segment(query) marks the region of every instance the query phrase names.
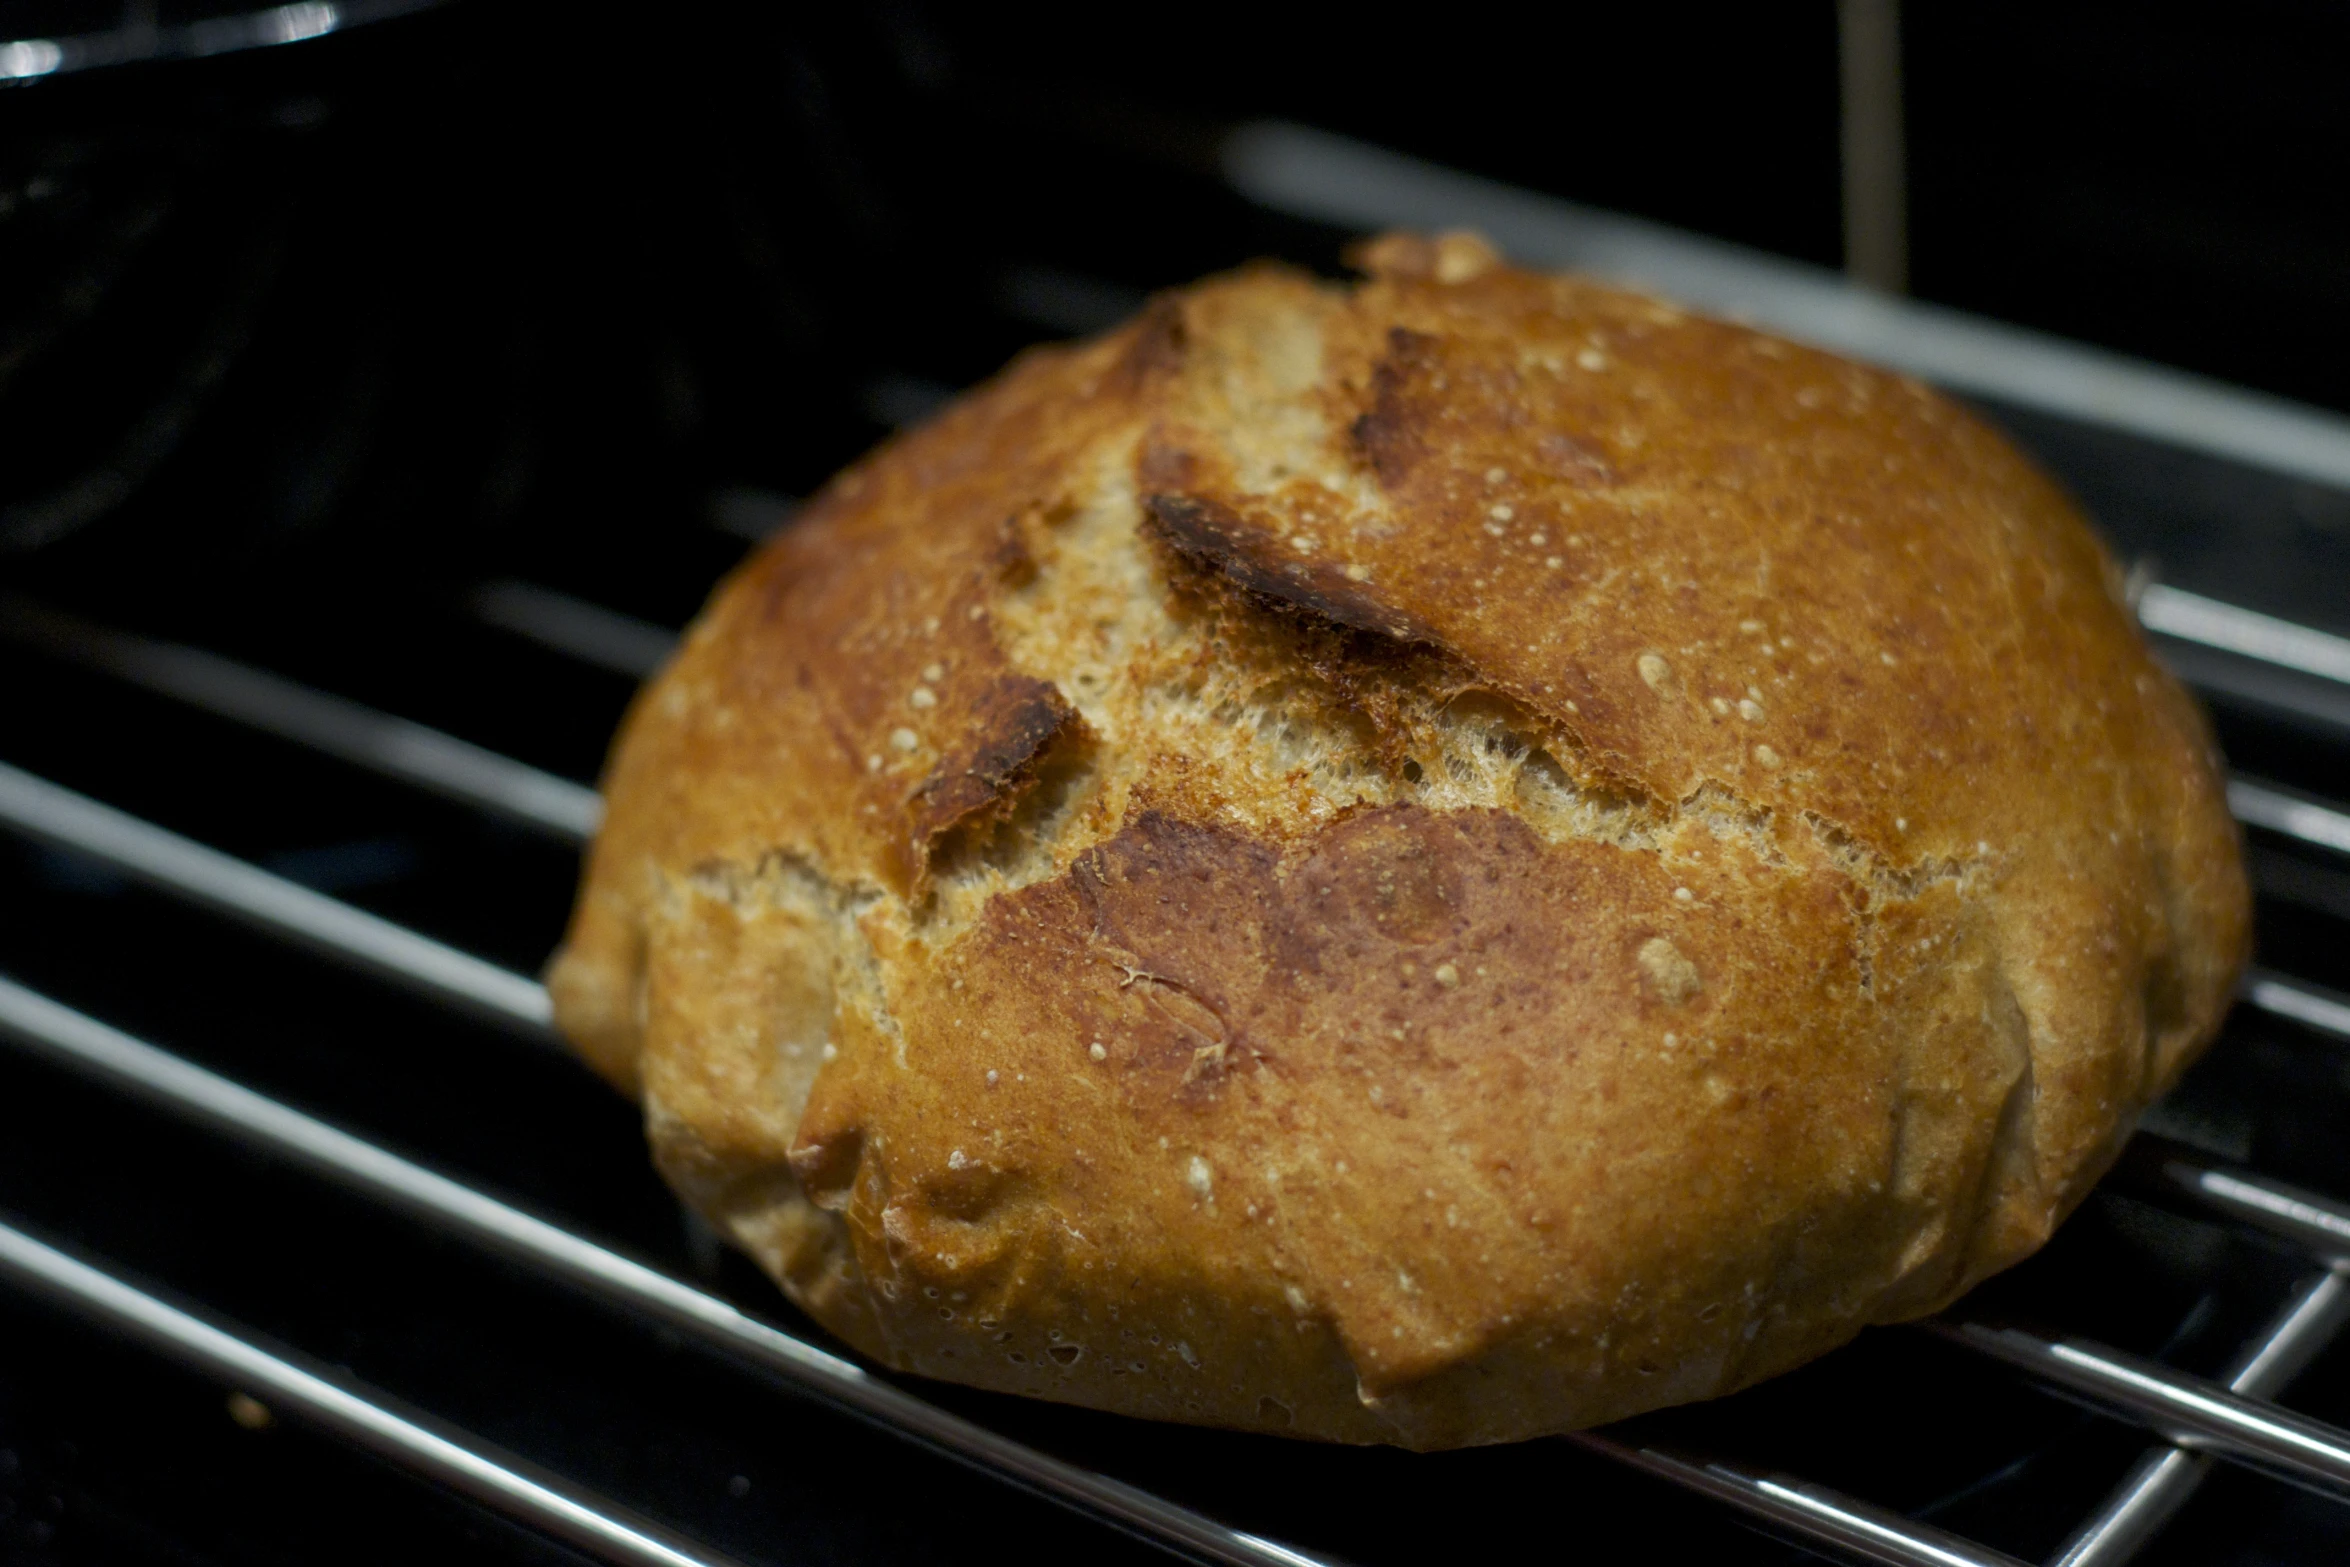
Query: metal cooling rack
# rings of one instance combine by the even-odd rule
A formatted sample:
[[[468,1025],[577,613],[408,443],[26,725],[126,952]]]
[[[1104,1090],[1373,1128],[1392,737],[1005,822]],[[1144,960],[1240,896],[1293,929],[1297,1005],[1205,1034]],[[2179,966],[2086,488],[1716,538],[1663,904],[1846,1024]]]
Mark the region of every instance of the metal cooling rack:
[[[711,1288],[499,1196],[459,1158],[421,1162],[158,1047],[14,980],[0,979],[0,1032],[10,1047],[244,1149],[303,1181],[323,1182],[740,1367],[1185,1557],[1256,1567],[1337,1561],[1312,1538],[1275,1539],[1173,1498],[1167,1476],[1097,1469],[890,1378]],[[2111,1185],[2128,1198],[2276,1243],[2301,1260],[2267,1321],[2209,1375],[2060,1330],[2030,1330],[1970,1308],[1906,1333],[1974,1363],[1986,1384],[2017,1378],[2140,1433],[2145,1450],[2101,1502],[2085,1494],[2053,1563],[2114,1567],[2148,1544],[2217,1468],[2242,1468],[2350,1503],[2350,1432],[2287,1409],[2277,1398],[2350,1325],[2350,1201],[2302,1190],[2225,1155],[2226,1138],[2168,1122],[2142,1135]],[[1739,307],[1803,333],[1932,371],[2003,405],[2315,484],[2350,477],[2350,428],[2331,420],[1889,303],[1843,300],[1867,332],[1821,325],[1819,283],[1657,233],[1611,230],[1604,269],[1679,278],[1683,296]],[[15,1224],[0,1224],[0,1273],[12,1283],[590,1554],[631,1563],[721,1562],[726,1554],[301,1353]],[[184,710],[190,723],[263,733],[301,752],[571,849],[589,838],[599,811],[591,789],[488,747],[221,653],[18,598],[0,608],[20,668],[104,682]],[[353,1008],[379,983],[491,1027],[482,1049],[552,1053],[547,996],[527,974],[121,808],[85,791],[0,764],[0,829],[357,971],[335,991]],[[2161,582],[2148,582],[2137,607],[2166,654],[2216,702],[2289,729],[2322,764],[2350,760],[2350,639]],[[1591,262],[1589,215],[1412,167],[1363,170],[1357,150],[1257,127],[1228,148],[1235,186],[1261,202],[1325,222],[1477,220],[1546,260]],[[1583,1433],[1560,1444],[1683,1489],[1810,1550],[1902,1566],[2013,1563],[2019,1558],[1915,1516],[1745,1458],[1684,1450],[1636,1430]],[[2307,783],[2323,766],[2300,768],[2300,786],[2241,774],[2230,784],[2230,806],[2258,837],[2263,898],[2344,918],[2325,901],[2350,864],[2350,809]],[[473,623],[588,668],[642,675],[674,633],[539,583],[479,583],[461,606]],[[2239,1016],[2265,1020],[2310,1056],[2350,1048],[2350,1002],[2297,971],[2262,968],[2246,984]],[[1966,370],[1970,350],[2019,354],[2037,377]],[[1314,147],[1341,162],[1299,169]],[[745,532],[737,505],[716,523]]]

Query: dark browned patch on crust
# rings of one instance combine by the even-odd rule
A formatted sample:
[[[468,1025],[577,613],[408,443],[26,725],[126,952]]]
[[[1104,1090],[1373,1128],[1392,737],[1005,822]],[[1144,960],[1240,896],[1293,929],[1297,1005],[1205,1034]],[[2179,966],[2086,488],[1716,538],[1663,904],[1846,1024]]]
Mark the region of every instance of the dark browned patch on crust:
[[[1027,676],[1007,673],[987,683],[969,706],[961,739],[910,796],[907,880],[918,900],[926,884],[935,850],[948,833],[1008,813],[1035,779],[1038,761],[1058,737],[1084,733],[1083,720],[1052,683]]]
[[[1435,361],[1436,338],[1401,327],[1392,327],[1389,333],[1389,351],[1372,370],[1372,408],[1356,418],[1349,429],[1352,440],[1385,486],[1399,485],[1427,452],[1423,420],[1407,405],[1406,392],[1409,381]]]
[[[1176,1097],[1196,1101],[1211,1093],[1223,1076],[1256,1054],[1245,1039],[1244,1012],[1262,982],[1261,933],[1276,896],[1274,851],[1257,839],[1146,810],[1112,838],[1078,857],[1070,877],[1093,950],[1120,970],[1120,987],[1137,993],[1162,1022],[1135,1039],[1145,1064],[1177,1076]]]
[[[1158,810],[1144,810],[1112,838],[1084,852],[1072,866],[1071,877],[1095,941],[1133,955],[1137,961],[1197,989],[1201,987],[1182,955],[1210,935],[1219,947],[1250,944],[1263,919],[1273,884],[1274,851],[1261,841],[1219,827],[1185,821]]]
[[[1432,628],[1412,616],[1384,604],[1328,563],[1279,559],[1264,532],[1216,501],[1189,495],[1156,492],[1145,498],[1146,531],[1196,569],[1215,575],[1269,606],[1303,614],[1342,628],[1435,647],[1442,645]]]

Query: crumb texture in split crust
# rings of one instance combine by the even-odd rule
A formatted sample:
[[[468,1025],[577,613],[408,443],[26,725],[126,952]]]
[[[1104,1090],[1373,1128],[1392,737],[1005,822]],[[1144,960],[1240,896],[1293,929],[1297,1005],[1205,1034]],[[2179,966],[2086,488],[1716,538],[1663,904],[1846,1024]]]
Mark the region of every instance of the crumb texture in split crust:
[[[1870,1324],[1925,1314],[2041,1244],[2218,1024],[2248,942],[2247,895],[2208,730],[2133,628],[2112,562],[2067,499],[1986,424],[1915,382],[1586,281],[1510,269],[1472,236],[1391,235],[1366,246],[1351,287],[1259,265],[1169,294],[1100,339],[1040,350],[854,466],[729,580],[628,717],[606,776],[607,814],[551,984],[561,1025],[597,1068],[640,1099],[662,1173],[812,1315],[870,1357],[917,1374],[1158,1418],[1421,1449],[1518,1439],[1726,1392],[1818,1356]]]

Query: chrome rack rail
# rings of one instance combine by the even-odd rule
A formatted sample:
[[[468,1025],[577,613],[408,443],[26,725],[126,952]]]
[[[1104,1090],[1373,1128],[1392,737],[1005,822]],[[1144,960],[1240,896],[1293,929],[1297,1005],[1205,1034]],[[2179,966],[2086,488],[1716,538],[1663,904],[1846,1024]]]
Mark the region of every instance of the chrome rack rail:
[[[461,1493],[549,1536],[626,1567],[734,1567],[732,1560],[430,1417],[400,1410],[382,1394],[176,1306],[5,1223],[0,1223],[0,1278],[53,1299],[221,1381],[266,1395],[268,1403]]]
[[[1262,1567],[1323,1559],[1233,1528],[1140,1489],[1009,1441],[686,1284],[142,1043],[11,983],[0,980],[0,1030],[46,1056],[519,1260],[544,1275],[667,1323],[709,1347],[924,1443],[1190,1556]],[[2350,1252],[2350,1208],[2181,1155],[2165,1164],[2172,1193],[2228,1221],[2259,1227],[2309,1249],[2327,1268],[2244,1353],[2222,1384],[2088,1344],[1961,1320],[1935,1329],[1953,1346],[2010,1364],[2036,1381],[2152,1431],[2164,1442],[2067,1547],[2064,1563],[2118,1563],[2184,1500],[2215,1459],[2249,1465],[2334,1494],[2350,1493],[2350,1434],[2279,1410],[2268,1398],[2339,1331],[2349,1314],[2335,1269]],[[95,858],[179,896],[544,1039],[545,993],[532,981],[11,767],[0,766],[0,825]],[[456,787],[415,758],[462,758],[461,778],[530,772],[479,749],[417,744],[391,755],[352,736],[403,732],[401,721],[201,652],[52,618],[42,629],[43,644],[161,692],[486,809],[521,816],[485,791]],[[1730,1504],[1774,1531],[1863,1560],[1900,1564],[2005,1563],[2012,1558],[1813,1484],[1584,1433],[1577,1445]],[[2241,779],[2229,795],[2243,820],[2319,848],[2350,853],[2350,820],[2330,806]],[[2252,1006],[2350,1044],[2350,1004],[2281,975],[2259,974],[2245,989]],[[521,818],[573,839],[584,812]]]
[[[398,718],[201,649],[132,634],[70,616],[16,594],[0,599],[0,635],[181,702],[577,844],[591,838],[602,816],[596,791],[403,718]]]
[[[1093,1515],[1206,1560],[1242,1567],[1312,1567],[1327,1560],[1237,1531],[1138,1488],[1039,1452],[907,1393],[848,1360],[766,1324],[713,1295],[129,1036],[0,976],[0,1034],[56,1062],[464,1238],[592,1296],[642,1313],[717,1351],[892,1430]]]
[[[2154,1538],[2208,1477],[2215,1459],[2184,1444],[2151,1448],[2093,1516],[2086,1520],[2051,1559],[2050,1567],[2118,1567]],[[2267,1329],[2241,1350],[2227,1372],[2224,1385],[2232,1393],[2265,1400],[2281,1391],[2350,1325],[2350,1283],[2337,1268],[2329,1268],[2307,1280]]]

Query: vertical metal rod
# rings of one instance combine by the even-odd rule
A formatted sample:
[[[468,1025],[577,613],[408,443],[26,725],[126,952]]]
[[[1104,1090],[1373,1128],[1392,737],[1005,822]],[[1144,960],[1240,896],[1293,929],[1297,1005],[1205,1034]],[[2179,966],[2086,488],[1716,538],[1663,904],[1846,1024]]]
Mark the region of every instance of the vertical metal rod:
[[[1908,288],[1908,245],[1899,16],[1897,0],[1838,0],[1845,270],[1853,281],[1894,295]]]
[[[2122,1567],[2189,1501],[2216,1462],[2211,1456],[2169,1447],[2149,1450],[2093,1517],[2084,1522],[2050,1562],[2050,1567]],[[2229,1389],[2248,1396],[2265,1397],[2279,1392],[2350,1323],[2350,1281],[2338,1267],[2314,1276],[2269,1327],[2248,1344],[2226,1377]]]

